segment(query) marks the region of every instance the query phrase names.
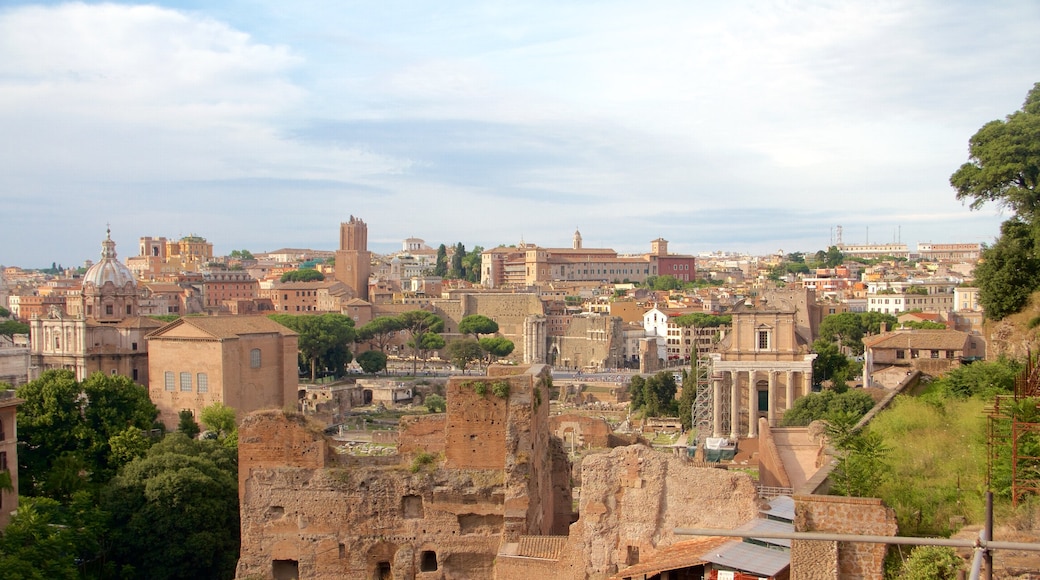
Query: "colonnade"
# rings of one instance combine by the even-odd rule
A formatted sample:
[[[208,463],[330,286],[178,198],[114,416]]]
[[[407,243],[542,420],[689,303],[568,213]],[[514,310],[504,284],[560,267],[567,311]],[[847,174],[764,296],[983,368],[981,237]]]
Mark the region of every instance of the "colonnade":
[[[783,375],[783,411],[791,409],[796,399],[811,392],[812,377],[811,364],[808,369],[803,368],[771,369],[716,369],[712,376],[713,402],[713,437],[728,437],[732,440],[745,436],[750,438],[757,437],[757,426],[760,415],[759,403],[760,382],[765,382],[765,390],[767,394],[766,415],[770,426],[776,426],[779,394],[778,379]],[[741,432],[741,413],[747,416],[748,429],[746,433]],[[746,390],[747,408],[742,407],[741,386]],[[729,433],[724,433],[722,428],[728,418]],[[746,384],[742,385],[741,376],[746,377]],[[728,408],[729,418],[723,415]],[[728,384],[728,393],[724,387]]]

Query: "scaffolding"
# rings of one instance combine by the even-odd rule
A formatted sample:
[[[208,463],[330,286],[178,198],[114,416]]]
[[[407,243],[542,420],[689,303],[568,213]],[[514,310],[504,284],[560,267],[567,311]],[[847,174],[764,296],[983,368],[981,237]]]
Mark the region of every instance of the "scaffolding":
[[[696,395],[694,404],[692,425],[696,433],[697,441],[702,445],[706,437],[712,437],[715,432],[724,433],[729,433],[730,403],[729,398],[724,396],[719,402],[721,409],[721,424],[715,430],[714,419],[714,392],[712,381],[714,374],[713,360],[709,353],[698,350],[694,363],[694,371],[696,378]]]
[[[987,411],[988,460],[987,465],[987,485],[992,490],[996,471],[998,477],[1005,478],[1010,471],[1010,488],[1013,506],[1017,506],[1019,499],[1028,494],[1040,494],[1040,370],[1030,353],[1027,357],[1026,368],[1016,377],[1014,395],[997,395]]]

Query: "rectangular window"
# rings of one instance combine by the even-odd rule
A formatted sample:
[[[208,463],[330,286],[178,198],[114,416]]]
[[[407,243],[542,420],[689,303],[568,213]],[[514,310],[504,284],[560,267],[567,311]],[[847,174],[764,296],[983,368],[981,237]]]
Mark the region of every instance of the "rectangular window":
[[[175,391],[175,382],[174,373],[171,371],[165,371],[165,391]]]
[[[250,352],[250,364],[251,368],[261,368],[261,353],[260,349],[252,349]]]
[[[208,393],[208,378],[206,373],[197,373],[197,385],[198,393]]]
[[[192,378],[190,372],[180,372],[180,390],[183,392],[192,392]]]
[[[939,351],[937,350],[932,350],[930,354],[930,358],[937,359],[939,358]]]
[[[758,348],[761,350],[765,350],[769,348],[769,335],[767,331],[758,331]]]
[[[905,359],[905,351],[903,350],[897,350],[896,353],[896,358],[899,359]]]

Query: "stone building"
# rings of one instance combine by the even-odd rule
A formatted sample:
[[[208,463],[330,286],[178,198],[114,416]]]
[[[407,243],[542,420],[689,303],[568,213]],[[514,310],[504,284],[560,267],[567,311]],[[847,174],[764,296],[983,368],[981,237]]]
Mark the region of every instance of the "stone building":
[[[787,292],[774,292],[765,296],[756,304],[747,303],[732,310],[732,331],[719,343],[719,352],[712,354],[712,411],[713,437],[728,437],[733,440],[744,437],[757,437],[758,417],[767,417],[770,426],[777,426],[785,411],[791,409],[796,399],[812,391],[812,363],[816,355],[809,351],[820,317],[813,293],[804,289]]]
[[[15,336],[0,335],[0,383],[6,383],[11,386],[17,387],[27,382],[29,374],[30,352],[28,344],[28,335],[20,334]]]
[[[96,371],[127,376],[140,385],[148,384],[147,344],[144,338],[147,333],[161,326],[160,322],[140,316],[138,287],[129,269],[117,260],[114,242],[109,233],[102,244],[102,259],[87,270],[83,277],[82,290],[66,297],[66,312],[56,305],[50,307],[47,313],[34,316],[30,321],[30,378],[35,379],[48,369],[72,369],[80,382]]]
[[[10,520],[12,513],[16,511],[18,506],[18,490],[17,423],[17,406],[24,401],[15,397],[15,390],[0,390],[0,472],[8,472],[12,485],[12,490],[0,490],[0,532],[4,529]]]
[[[669,254],[667,250],[667,241],[660,238],[651,242],[650,253],[634,256],[624,256],[611,249],[601,248],[585,248],[579,231],[575,231],[572,248],[546,248],[522,242],[516,247],[498,247],[482,252],[481,284],[487,288],[518,287],[529,287],[556,280],[571,281],[626,281],[643,282],[650,276],[670,275],[684,281],[695,280],[696,258],[692,256]]]
[[[624,339],[621,319],[609,315],[585,313],[572,317],[566,332],[561,336],[550,337],[549,355],[548,362],[555,366],[580,369],[600,369],[621,367],[624,361],[623,356]]]
[[[356,293],[356,297],[367,301],[369,297],[369,283],[371,255],[367,248],[367,223],[351,215],[349,221],[340,224],[340,239],[339,248],[335,254],[335,278],[349,287]]]
[[[180,410],[190,410],[197,417],[202,408],[219,401],[235,409],[238,420],[254,410],[273,408],[296,408],[298,387],[298,334],[264,316],[224,316],[220,317],[183,317],[148,334],[149,396],[160,412],[159,419],[169,429],[177,429]]]

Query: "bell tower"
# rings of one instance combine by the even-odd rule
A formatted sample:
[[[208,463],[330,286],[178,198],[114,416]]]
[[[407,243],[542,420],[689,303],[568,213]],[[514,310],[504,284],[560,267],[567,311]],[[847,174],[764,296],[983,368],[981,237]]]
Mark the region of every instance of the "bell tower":
[[[339,248],[335,254],[335,278],[353,289],[357,297],[368,302],[368,289],[371,255],[367,248],[367,223],[351,215],[349,221],[340,224],[340,241]]]

